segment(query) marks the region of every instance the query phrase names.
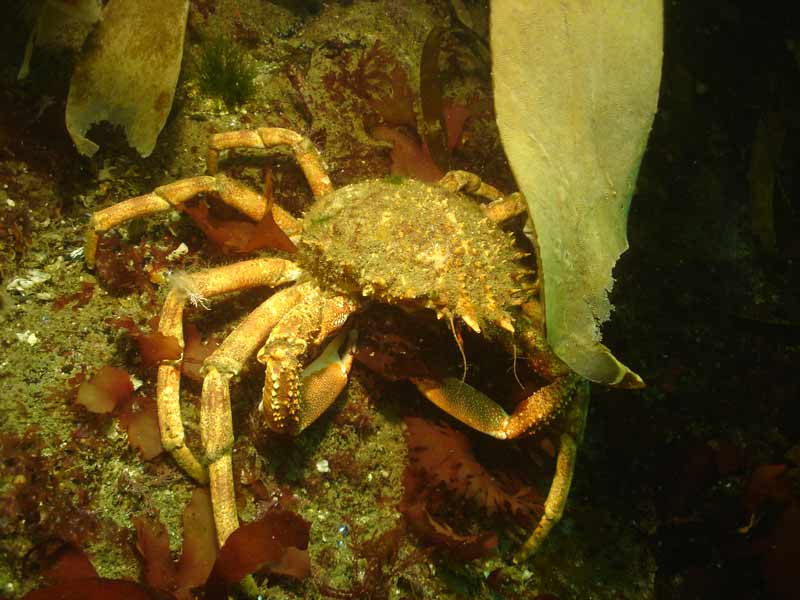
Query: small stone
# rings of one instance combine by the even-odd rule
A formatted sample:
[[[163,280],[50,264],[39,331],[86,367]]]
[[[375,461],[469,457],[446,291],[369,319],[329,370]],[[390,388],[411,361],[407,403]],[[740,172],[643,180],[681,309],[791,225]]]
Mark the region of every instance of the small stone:
[[[138,390],[143,384],[143,381],[139,379],[133,375],[129,375],[133,388],[134,391]]]
[[[167,261],[174,261],[188,253],[188,247],[185,243],[181,242],[178,247],[175,248],[167,257]]]
[[[339,526],[337,530],[342,537],[345,537],[349,536],[349,526],[345,523],[344,523]]]
[[[326,459],[322,459],[318,461],[317,460],[316,467],[317,471],[321,473],[329,473],[330,471],[330,467],[328,462]]]
[[[31,346],[36,345],[39,341],[39,340],[35,333],[28,330],[20,333],[16,333],[16,337],[20,342],[24,342]]]

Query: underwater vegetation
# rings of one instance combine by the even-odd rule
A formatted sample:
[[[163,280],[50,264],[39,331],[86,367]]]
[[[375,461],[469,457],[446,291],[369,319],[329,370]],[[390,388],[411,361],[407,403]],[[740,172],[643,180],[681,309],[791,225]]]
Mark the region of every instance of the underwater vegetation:
[[[202,47],[197,74],[198,82],[202,91],[223,101],[227,107],[234,107],[243,103],[252,97],[255,91],[254,79],[256,72],[253,64],[243,50],[233,42],[220,37],[211,37],[206,40]]]
[[[133,3],[122,0],[110,0],[103,10],[103,17],[88,38],[76,63],[67,98],[65,117],[66,127],[79,153],[85,156],[93,156],[99,149],[98,143],[87,137],[92,125],[105,121],[121,127],[129,144],[143,157],[150,155],[170,113],[181,68],[189,2],[185,0],[142,0]]]

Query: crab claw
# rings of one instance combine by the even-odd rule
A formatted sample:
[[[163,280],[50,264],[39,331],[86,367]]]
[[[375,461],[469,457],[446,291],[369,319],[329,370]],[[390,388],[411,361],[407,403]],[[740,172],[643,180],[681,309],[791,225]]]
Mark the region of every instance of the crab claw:
[[[259,410],[263,416],[269,429],[279,432],[296,433],[299,429],[300,395],[300,378],[302,371],[302,365],[299,358],[305,353],[306,343],[296,338],[276,340],[263,348],[257,356],[257,360],[265,365],[265,381]]]
[[[317,419],[332,403],[345,387],[356,350],[357,332],[354,328],[347,334],[341,332],[329,343],[319,357],[306,367],[301,375],[302,408],[300,418],[300,431]]]
[[[299,359],[305,352],[305,344],[297,339],[281,340],[269,345],[259,355],[258,360],[267,366],[262,400],[259,408],[270,430],[295,434],[299,433],[318,418],[333,402],[346,385],[356,349],[357,332],[352,329],[349,333],[341,332],[332,339],[316,359],[303,369]]]

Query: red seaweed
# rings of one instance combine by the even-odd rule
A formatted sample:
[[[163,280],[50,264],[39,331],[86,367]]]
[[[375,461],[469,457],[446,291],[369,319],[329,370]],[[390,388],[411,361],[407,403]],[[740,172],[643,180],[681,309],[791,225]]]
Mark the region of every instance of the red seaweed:
[[[127,371],[114,367],[104,366],[87,382],[82,383],[78,389],[76,403],[82,405],[90,412],[102,414],[112,412],[120,402],[128,400],[134,389]]]
[[[249,574],[265,569],[271,573],[285,575],[298,579],[306,578],[310,573],[310,561],[307,550],[309,537],[310,524],[294,512],[282,510],[273,510],[266,513],[259,519],[241,526],[231,535],[220,550],[212,574],[212,578],[228,583],[237,582]]]
[[[135,400],[126,404],[118,413],[119,422],[126,430],[129,442],[132,447],[139,451],[144,461],[151,460],[161,454],[164,450],[161,442],[156,403],[150,398],[143,396],[137,396]]]
[[[96,578],[91,578],[72,581],[32,591],[24,596],[22,600],[170,600],[174,597],[131,581]]]
[[[184,328],[184,335],[185,349],[183,354],[182,367],[182,374],[198,382],[204,380],[201,371],[205,358],[210,355],[219,344],[217,341],[211,338],[204,342],[198,328],[193,324],[187,324]]]
[[[444,424],[437,425],[417,417],[407,417],[405,421],[406,427],[406,436],[412,467],[422,473],[432,487],[441,486],[457,496],[474,502],[490,515],[503,511],[528,519],[541,512],[543,498],[535,489],[519,484],[514,491],[507,490],[490,472],[477,461],[472,453],[468,437]]]
[[[172,560],[169,544],[169,537],[166,529],[160,520],[141,517],[132,519],[136,530],[136,547],[143,560],[143,570],[144,580],[150,585],[160,590],[171,591],[175,587],[176,567]]]
[[[217,554],[211,503],[209,494],[206,489],[196,488],[182,515],[184,533],[181,558],[176,562],[172,559],[167,532],[163,524],[157,519],[140,518],[134,519],[137,532],[137,548],[143,560],[145,582],[157,590],[170,593],[180,600],[188,600],[192,597],[191,590],[204,584],[212,570]]]
[[[432,158],[427,146],[406,133],[399,129],[385,126],[378,126],[373,129],[371,134],[374,138],[393,143],[391,158],[392,162],[391,169],[392,174],[412,178],[426,182],[436,182],[444,175],[444,171],[438,167]]]
[[[157,331],[145,334],[135,335],[134,336],[139,349],[143,367],[152,367],[157,365],[163,360],[175,360],[181,358],[182,350],[177,338],[165,335],[160,332]]]
[[[187,595],[188,591],[205,583],[208,578],[217,557],[217,544],[210,496],[207,490],[197,487],[193,492],[191,499],[184,510],[182,517],[184,535],[181,556],[177,563],[176,583],[179,597]]]
[[[384,123],[394,126],[407,126],[416,129],[417,119],[414,107],[414,92],[409,82],[405,68],[381,41],[377,41],[361,57],[349,82],[360,97],[364,99],[373,110],[378,113]]]
[[[94,567],[84,551],[70,544],[67,544],[58,550],[54,558],[53,564],[43,572],[43,577],[49,582],[53,584],[58,584],[81,579],[97,578],[97,574]]]
[[[72,294],[62,296],[54,300],[52,305],[53,311],[59,311],[71,303],[74,303],[71,309],[75,310],[86,305],[91,299],[94,293],[95,285],[90,282],[82,282],[80,291]]]
[[[426,482],[412,468],[407,467],[404,473],[404,496],[399,507],[411,529],[424,543],[444,548],[452,555],[463,561],[468,561],[488,556],[494,551],[498,543],[497,535],[493,532],[487,531],[474,535],[464,535],[456,533],[451,527],[432,516],[428,508],[428,495],[425,490]]]
[[[201,202],[193,204],[187,204],[182,210],[193,220],[204,233],[226,253],[249,253],[262,249],[268,248],[290,252],[296,252],[297,248],[274,220],[271,211],[266,212],[261,221],[255,223],[243,220],[223,220],[212,217],[207,204]]]

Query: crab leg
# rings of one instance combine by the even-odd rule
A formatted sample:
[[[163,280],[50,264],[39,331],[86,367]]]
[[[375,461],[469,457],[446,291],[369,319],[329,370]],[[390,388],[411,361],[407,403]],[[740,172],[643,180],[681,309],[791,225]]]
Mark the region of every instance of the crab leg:
[[[131,198],[96,212],[92,215],[86,235],[85,250],[85,259],[89,268],[93,268],[100,234],[128,220],[172,209],[177,209],[188,200],[201,193],[215,193],[228,205],[255,221],[261,221],[268,206],[263,196],[246,186],[228,178],[224,174],[215,176],[202,176],[180,180],[157,188],[151,193]],[[274,207],[273,215],[279,227],[291,235],[297,227],[294,217],[278,207]]]
[[[449,377],[439,380],[412,378],[411,380],[416,386],[429,400],[447,413],[478,431],[499,439],[512,439],[521,435],[535,433],[553,422],[573,400],[582,383],[578,376],[563,376],[542,387],[520,403],[511,416],[502,407],[477,389],[457,378]]]
[[[578,447],[582,438],[587,417],[589,396],[588,383],[583,382],[582,391],[572,405],[565,418],[565,430],[560,436],[558,453],[555,472],[544,506],[544,514],[534,530],[514,557],[514,562],[518,564],[525,561],[528,557],[536,552],[553,528],[562,518],[569,494],[575,467]]]
[[[302,404],[299,416],[299,431],[303,430],[314,422],[326,411],[339,395],[346,385],[353,361],[356,349],[357,331],[352,329],[349,333],[341,332],[334,337],[319,356],[302,371],[300,378],[300,384]]]
[[[311,285],[307,283],[291,287],[277,292],[244,318],[240,323],[213,353],[206,358],[203,365],[204,376],[200,408],[201,438],[208,467],[213,509],[219,545],[221,546],[230,533],[238,527],[233,486],[231,450],[234,441],[231,414],[229,383],[241,370],[248,360],[263,343],[272,329],[284,314],[300,301]]]
[[[497,189],[481,180],[479,176],[471,172],[460,170],[448,171],[437,184],[453,192],[464,191],[491,201],[482,207],[487,217],[494,222],[499,223],[509,220],[527,211],[527,207],[523,197],[520,193],[515,193],[505,196]]]
[[[462,191],[473,194],[491,201],[502,199],[503,194],[494,187],[482,181],[479,176],[468,171],[460,170],[450,170],[439,180],[438,185],[453,192]]]
[[[262,400],[258,407],[268,426],[273,431],[297,434],[317,418],[335,399],[346,383],[351,357],[346,359],[336,371],[334,355],[323,352],[320,362],[313,363],[304,372],[302,364],[310,348],[319,344],[332,334],[340,331],[349,316],[357,310],[358,305],[348,297],[327,295],[318,288],[314,294],[310,294],[278,323],[257,356],[257,360],[265,366],[265,382]],[[346,355],[352,354],[352,346],[350,342]],[[338,338],[337,349],[344,339]]]
[[[207,160],[207,170],[212,175],[217,172],[220,153],[225,150],[242,147],[264,149],[280,145],[286,145],[290,146],[297,161],[303,171],[315,198],[318,198],[332,191],[333,187],[321,160],[320,156],[313,143],[306,137],[289,129],[269,127],[252,130],[233,131],[215,134],[211,137]]]
[[[543,333],[523,317],[517,321],[520,326],[517,334],[526,354],[526,359],[534,370],[549,382],[517,405],[512,415],[508,415],[504,409],[490,398],[462,380],[450,377],[439,380],[416,378],[411,380],[426,397],[443,410],[476,430],[500,439],[511,439],[523,434],[531,434],[550,424],[558,416],[583,388],[583,382],[550,350]],[[517,352],[513,338],[505,336],[502,340],[511,354]]]
[[[536,551],[554,525],[561,519],[567,499],[573,475],[578,444],[583,431],[588,404],[588,383],[577,376],[571,374],[560,377],[537,391],[518,405],[513,414],[509,416],[499,405],[479,391],[458,379],[446,378],[440,382],[418,379],[411,380],[429,400],[456,418],[475,429],[500,439],[510,439],[526,433],[532,433],[549,424],[569,405],[565,420],[565,431],[561,434],[555,473],[544,507],[544,514],[536,528],[515,557],[515,561],[520,562]]]
[[[335,399],[344,387],[353,361],[355,334],[351,332],[341,356],[340,351],[346,336],[342,332],[330,342],[318,358],[301,372],[296,367],[305,350],[288,357],[283,356],[280,366],[273,364],[273,353],[285,348],[284,343],[305,348],[305,340],[321,341],[340,328],[356,307],[344,297],[324,297],[320,289],[310,282],[277,294],[263,304],[242,323],[204,363],[205,374],[201,402],[201,436],[209,467],[210,486],[217,537],[220,546],[238,526],[231,455],[234,440],[231,415],[229,381],[269,333],[269,339],[259,353],[259,361],[268,364],[264,395],[271,394],[273,400],[266,410],[279,414],[285,407],[294,418],[291,423],[269,416],[272,422],[279,422],[284,426],[271,428],[297,433],[315,420]],[[279,394],[269,373],[284,368],[283,379],[292,382],[284,387],[292,393]],[[265,413],[263,400],[259,409]]]
[[[220,348],[205,362],[206,372],[203,385],[201,405],[201,434],[208,464],[212,504],[218,543],[220,547],[239,525],[234,487],[232,460],[233,435],[229,389],[230,373],[220,371],[208,364],[221,360],[226,365],[231,357],[226,357]],[[312,401],[303,403],[309,408],[302,413],[301,427],[305,427],[316,419],[335,399],[344,387],[352,364],[354,352],[354,331],[348,337],[342,332],[331,341],[320,356],[303,373],[300,384],[302,397]],[[344,353],[340,357],[340,349],[346,336],[348,340]],[[279,306],[273,305],[270,310],[276,317]],[[261,329],[264,338],[269,329]],[[287,308],[281,299],[280,309]],[[228,339],[239,334],[235,330]],[[271,298],[257,311],[269,303]]]
[[[166,298],[160,318],[159,333],[176,338],[181,348],[184,348],[183,331],[183,312],[186,302],[201,304],[208,298],[225,293],[260,286],[277,286],[294,281],[300,276],[301,270],[290,261],[272,258],[263,258],[242,262],[181,277],[175,281]],[[157,402],[162,444],[183,470],[199,482],[204,483],[208,480],[205,469],[186,445],[180,409],[180,392],[181,358],[174,360],[164,360],[159,364],[157,386]]]

